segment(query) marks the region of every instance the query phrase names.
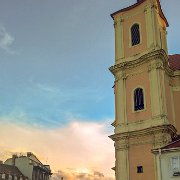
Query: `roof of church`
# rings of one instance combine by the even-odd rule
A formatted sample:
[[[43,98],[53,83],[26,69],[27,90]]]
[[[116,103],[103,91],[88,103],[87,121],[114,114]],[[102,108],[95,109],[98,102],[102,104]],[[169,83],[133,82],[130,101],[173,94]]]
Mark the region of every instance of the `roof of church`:
[[[180,54],[176,54],[172,55],[169,55],[169,67],[173,70],[180,70]]]
[[[180,148],[180,138],[178,139],[175,141],[174,141],[167,145],[161,148],[163,150],[171,149]]]
[[[164,152],[175,151],[180,151],[180,135],[179,135],[174,139],[173,140],[173,141],[165,146],[164,146],[160,148],[154,149],[153,148],[152,153]]]
[[[124,12],[134,8],[138,6],[147,0],[138,0],[140,1],[136,1],[138,2],[132,5],[122,9],[111,14],[112,19],[114,16],[115,15],[121,12]],[[159,0],[157,0],[159,10],[160,16],[165,22],[167,27],[169,26],[168,22],[162,10],[161,5]]]
[[[7,174],[19,176],[25,177],[21,172],[16,166],[4,164],[0,164],[0,174]]]

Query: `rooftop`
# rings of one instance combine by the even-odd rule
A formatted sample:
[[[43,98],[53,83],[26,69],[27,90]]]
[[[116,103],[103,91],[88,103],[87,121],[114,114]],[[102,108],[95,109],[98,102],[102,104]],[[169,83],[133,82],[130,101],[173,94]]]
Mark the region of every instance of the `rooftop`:
[[[173,70],[180,70],[180,54],[176,54],[172,55],[169,55],[169,67]]]
[[[136,0],[138,1],[134,4],[125,8],[119,10],[111,14],[111,16],[114,20],[114,15],[116,15],[116,14],[130,10],[138,6],[146,1],[147,0]],[[160,17],[165,21],[167,28],[169,26],[168,22],[163,12],[161,7],[160,0],[157,0],[157,1],[159,12]]]
[[[25,177],[16,166],[4,164],[0,164],[0,174],[6,174],[15,175],[19,177],[22,176],[20,177]]]

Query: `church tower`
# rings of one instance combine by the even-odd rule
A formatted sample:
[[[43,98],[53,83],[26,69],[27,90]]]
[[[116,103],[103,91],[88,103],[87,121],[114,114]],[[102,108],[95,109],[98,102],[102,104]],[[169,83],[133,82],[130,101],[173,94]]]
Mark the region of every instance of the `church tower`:
[[[111,124],[115,127],[114,134],[109,137],[114,141],[115,147],[115,169],[116,180],[160,180],[158,159],[150,152],[154,149],[164,146],[177,137],[177,132],[180,133],[180,114],[178,111],[176,98],[180,98],[180,74],[179,67],[174,69],[170,67],[166,37],[167,34],[166,29],[169,25],[167,20],[163,13],[159,0],[138,0],[135,4],[111,14],[114,21],[115,37],[115,64],[109,68],[115,78],[114,84],[115,102],[115,121]],[[179,61],[180,63],[180,56],[178,55]]]

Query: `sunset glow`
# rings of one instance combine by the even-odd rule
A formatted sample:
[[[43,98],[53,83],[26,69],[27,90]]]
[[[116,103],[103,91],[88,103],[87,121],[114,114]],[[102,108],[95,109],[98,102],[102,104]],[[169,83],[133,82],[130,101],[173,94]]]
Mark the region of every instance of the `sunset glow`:
[[[138,0],[70,0],[66,1],[58,0],[25,0],[2,0],[0,3],[0,135],[1,139],[0,144],[0,160],[4,161],[9,158],[14,154],[21,155],[27,152],[32,152],[45,164],[49,164],[53,173],[53,180],[58,180],[63,176],[65,180],[114,180],[114,176],[115,172],[111,169],[115,166],[114,142],[108,137],[114,133],[114,127],[111,126],[115,119],[114,91],[113,87],[114,83],[114,78],[108,69],[114,62],[114,32],[113,21],[109,14],[134,4]],[[169,55],[179,51],[180,41],[175,40],[179,35],[180,21],[174,18],[174,8],[177,12],[176,17],[180,16],[180,1],[176,0],[176,6],[170,0],[161,0],[163,11],[170,25],[168,29],[168,39]]]

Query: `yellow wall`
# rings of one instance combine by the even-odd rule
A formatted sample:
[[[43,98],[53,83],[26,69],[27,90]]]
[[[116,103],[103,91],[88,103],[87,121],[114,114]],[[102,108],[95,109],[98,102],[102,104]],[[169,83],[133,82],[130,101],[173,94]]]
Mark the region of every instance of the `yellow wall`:
[[[174,103],[175,117],[176,127],[179,135],[180,133],[180,91],[174,91],[173,96],[174,94]]]
[[[125,58],[141,53],[145,51],[146,51],[147,47],[146,38],[146,32],[145,19],[144,12],[142,12],[136,15],[132,18],[128,18],[128,19],[124,21],[124,37],[123,35],[124,41],[124,52]],[[135,23],[138,23],[140,26],[140,32],[141,36],[140,38],[141,40],[139,45],[131,46],[131,34],[130,30],[131,26]],[[129,34],[129,35],[126,34],[130,33]]]
[[[131,146],[129,149],[129,153],[130,175],[130,179],[133,180],[155,180],[155,176],[154,161],[154,155],[151,153],[152,145],[148,144],[143,144],[145,145]],[[137,166],[143,166],[143,173],[137,173]]]
[[[143,120],[151,118],[151,108],[150,91],[150,85],[148,72],[145,72],[130,76],[126,80],[126,102],[127,116],[128,122],[131,122],[139,120]],[[144,97],[145,109],[141,111],[137,112],[135,112],[133,108],[134,108],[133,90],[138,87],[142,87],[144,90]],[[138,68],[140,70],[144,68],[140,66],[141,67],[135,68],[132,70],[128,70],[132,73],[138,72]]]
[[[172,92],[170,84],[170,79],[167,75],[165,79],[166,91],[166,95],[167,109],[167,116],[169,123],[174,124],[173,110],[172,97]]]

